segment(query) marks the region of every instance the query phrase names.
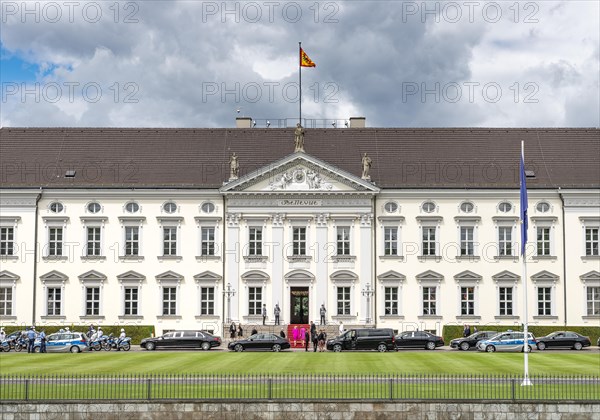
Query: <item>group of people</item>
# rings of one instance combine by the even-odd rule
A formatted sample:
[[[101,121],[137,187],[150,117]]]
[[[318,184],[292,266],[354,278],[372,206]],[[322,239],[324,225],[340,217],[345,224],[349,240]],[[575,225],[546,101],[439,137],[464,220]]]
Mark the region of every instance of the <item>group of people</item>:
[[[22,340],[26,343],[27,347],[28,353],[35,353],[35,343],[38,338],[40,341],[40,353],[46,353],[46,335],[43,329],[38,333],[34,325],[26,330],[22,331],[20,338]],[[0,344],[6,340],[6,335],[3,327],[0,331]]]
[[[302,327],[298,329],[296,325],[292,331],[293,347],[296,347],[299,342],[305,349],[305,351],[309,351],[309,343],[313,342],[313,352],[321,351],[325,351],[325,346],[327,338],[327,332],[323,329],[318,330],[316,325],[312,320],[310,323],[310,329],[306,329]],[[282,330],[282,337],[285,337]]]
[[[237,327],[234,321],[232,323],[229,328],[230,338],[235,340],[236,336],[241,339],[243,336],[243,330],[241,322]]]
[[[274,317],[274,325],[280,325],[280,321],[281,309],[279,305],[280,304],[276,304],[273,311]],[[319,310],[320,316],[320,325],[326,325],[326,315],[327,311],[324,304],[322,304]],[[266,326],[267,313],[267,309],[266,304],[263,304],[261,311],[262,319],[262,324]]]
[[[463,330],[463,337],[467,337],[471,335],[471,328],[469,325],[465,324]],[[478,330],[477,326],[474,326],[473,333],[477,333],[478,331]]]

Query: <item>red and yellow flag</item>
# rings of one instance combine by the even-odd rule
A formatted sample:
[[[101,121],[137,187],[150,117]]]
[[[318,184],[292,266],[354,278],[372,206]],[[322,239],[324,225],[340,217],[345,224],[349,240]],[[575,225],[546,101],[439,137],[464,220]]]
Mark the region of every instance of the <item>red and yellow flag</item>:
[[[316,67],[316,65],[308,56],[301,47],[300,49],[300,66],[303,67]]]

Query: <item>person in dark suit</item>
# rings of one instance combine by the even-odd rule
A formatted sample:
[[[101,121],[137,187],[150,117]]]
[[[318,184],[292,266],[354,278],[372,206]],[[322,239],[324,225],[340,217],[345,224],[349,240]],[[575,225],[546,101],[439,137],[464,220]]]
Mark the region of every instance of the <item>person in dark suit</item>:
[[[307,353],[308,349],[310,340],[310,332],[311,331],[307,330],[305,332],[305,338],[304,336],[305,344],[305,350]]]
[[[318,341],[318,337],[317,339],[318,334],[317,333],[317,329],[315,324],[312,320],[310,323],[310,330],[311,338],[313,343],[314,351],[315,352],[317,351]]]
[[[470,326],[466,324],[464,325],[463,336],[466,337],[467,337],[471,335],[471,333]]]

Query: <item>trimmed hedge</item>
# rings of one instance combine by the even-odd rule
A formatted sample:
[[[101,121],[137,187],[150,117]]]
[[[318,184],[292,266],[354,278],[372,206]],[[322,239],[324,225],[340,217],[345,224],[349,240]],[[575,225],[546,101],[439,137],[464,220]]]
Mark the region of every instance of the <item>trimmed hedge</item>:
[[[595,346],[600,335],[600,326],[554,326],[532,325],[528,325],[528,331],[532,333],[536,337],[541,337],[555,331],[570,331],[575,332],[590,338],[592,346]],[[463,326],[459,325],[445,325],[443,328],[443,337],[446,345],[449,345],[452,339],[462,337],[463,335]],[[473,327],[477,326],[480,331],[488,330],[501,332],[509,330],[518,331],[523,331],[523,325],[493,325],[487,324],[485,325],[471,325],[471,333],[473,333]]]
[[[132,338],[131,344],[139,344],[142,339],[156,335],[155,334],[155,327],[152,325],[101,325],[104,336],[112,333],[115,337],[119,337],[121,328],[124,328],[127,336]],[[47,335],[57,332],[62,328],[63,329],[68,326],[71,331],[83,332],[87,333],[90,324],[82,325],[46,325],[38,324],[36,327],[36,331],[44,330]],[[30,326],[20,326],[8,325],[3,327],[5,332],[7,335],[15,331],[24,330]],[[98,325],[94,324],[96,330]]]

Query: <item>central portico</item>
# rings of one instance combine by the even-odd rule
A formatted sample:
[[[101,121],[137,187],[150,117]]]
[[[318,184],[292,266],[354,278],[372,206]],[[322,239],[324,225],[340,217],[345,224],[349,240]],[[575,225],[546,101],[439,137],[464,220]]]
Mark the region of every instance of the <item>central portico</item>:
[[[374,233],[372,223],[374,208],[374,197],[380,190],[373,184],[302,152],[297,152],[225,184],[220,190],[224,196],[225,216],[224,282],[230,284],[238,292],[231,299],[231,317],[233,322],[262,323],[262,305],[267,305],[267,323],[273,324],[275,303],[280,305],[282,324],[303,324],[319,320],[319,308],[325,304],[328,319],[348,323],[364,322],[373,315],[367,313],[367,304],[360,291],[368,285],[373,289],[374,269],[373,265]]]

